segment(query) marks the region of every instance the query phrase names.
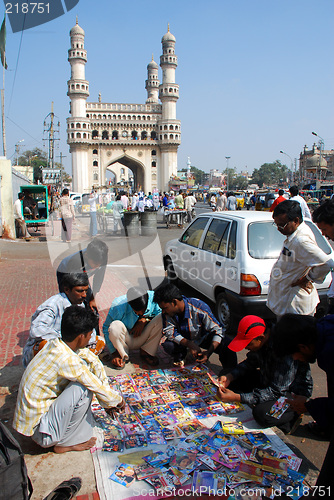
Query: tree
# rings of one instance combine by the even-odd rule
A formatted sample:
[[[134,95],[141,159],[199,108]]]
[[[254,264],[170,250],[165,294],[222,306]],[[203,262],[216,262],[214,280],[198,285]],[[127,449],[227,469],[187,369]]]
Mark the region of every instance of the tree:
[[[47,156],[45,152],[38,148],[34,148],[33,150],[26,150],[18,159],[18,165],[25,166],[33,166],[34,170],[34,182],[37,183],[38,181],[42,182],[42,167],[47,167]]]
[[[260,188],[264,186],[279,185],[286,180],[288,173],[288,168],[286,165],[282,165],[280,161],[276,159],[276,161],[272,163],[267,163],[263,164],[260,168],[253,171],[252,178],[252,183],[258,184]]]
[[[193,166],[190,167],[190,172],[194,175],[195,183],[196,184],[202,184],[203,174],[204,176],[205,172]],[[184,168],[179,171],[183,172],[187,172],[187,170],[188,169]]]
[[[243,176],[239,175],[234,178],[233,177],[231,188],[239,190],[246,190],[248,186],[248,179]]]
[[[236,175],[237,177],[236,169],[234,168],[226,168],[223,172],[224,176],[225,174],[225,180],[226,186],[229,190],[230,189],[234,188],[235,181]]]

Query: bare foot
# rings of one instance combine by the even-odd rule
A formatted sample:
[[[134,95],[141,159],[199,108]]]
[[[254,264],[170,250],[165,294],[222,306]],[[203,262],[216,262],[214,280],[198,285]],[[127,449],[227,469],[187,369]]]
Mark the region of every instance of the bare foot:
[[[82,451],[87,450],[91,448],[95,445],[97,437],[93,437],[88,440],[88,441],[71,446],[57,446],[59,445],[54,446],[54,452],[57,453],[64,453],[70,451]]]

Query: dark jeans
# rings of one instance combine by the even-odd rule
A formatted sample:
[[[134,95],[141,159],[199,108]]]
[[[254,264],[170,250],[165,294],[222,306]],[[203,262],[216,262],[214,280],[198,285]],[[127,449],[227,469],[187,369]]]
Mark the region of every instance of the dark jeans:
[[[278,397],[275,399],[259,403],[253,406],[253,417],[262,427],[269,427],[276,426],[286,433],[290,431],[294,422],[298,418],[298,414],[291,409],[286,410],[280,418],[275,418],[267,414],[275,402],[277,401]],[[261,376],[259,370],[254,370],[254,372],[247,373],[247,375],[232,382],[228,387],[231,391],[238,393],[247,393],[251,392],[256,388],[260,389],[264,387],[261,381]]]
[[[220,374],[225,374],[232,370],[237,364],[237,354],[228,349],[228,345],[232,340],[226,336],[225,337],[215,350],[214,352],[218,354],[222,367]],[[174,361],[178,361],[183,360],[186,356],[187,352],[187,348],[170,340],[166,340],[166,341],[162,343],[162,347],[168,354],[174,358]],[[212,336],[211,336],[199,345],[204,349],[208,349],[212,342]]]

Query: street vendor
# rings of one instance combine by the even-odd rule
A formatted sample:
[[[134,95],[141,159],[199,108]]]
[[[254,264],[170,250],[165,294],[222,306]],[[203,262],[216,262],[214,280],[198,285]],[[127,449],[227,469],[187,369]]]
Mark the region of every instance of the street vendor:
[[[174,365],[179,366],[183,366],[188,350],[193,357],[197,362],[204,363],[207,361],[213,352],[217,353],[224,370],[230,370],[235,366],[237,361],[236,355],[227,349],[228,340],[223,331],[223,329],[207,304],[200,300],[195,298],[188,298],[182,295],[181,291],[173,284],[167,284],[159,287],[154,294],[154,301],[158,304],[162,311],[163,319],[163,333],[165,340],[161,345],[167,353],[173,357]]]
[[[246,403],[253,408],[253,415],[256,421],[265,427],[276,426],[286,433],[291,433],[300,422],[299,414],[290,408],[277,418],[269,414],[272,407],[281,396],[288,397],[292,393],[301,394],[306,400],[312,393],[313,383],[309,364],[295,361],[291,355],[286,356],[280,359],[275,355],[273,347],[273,337],[271,331],[266,325],[262,318],[252,315],[248,315],[241,320],[238,326],[237,335],[227,347],[234,352],[239,352],[245,349],[249,351],[245,359],[227,374],[221,374],[218,379],[220,386],[217,391],[218,398],[224,402],[237,402]]]
[[[61,333],[60,329],[61,325],[61,319],[65,309],[72,305],[77,305],[83,308],[88,307],[84,302],[89,286],[88,277],[86,273],[72,273],[64,275],[62,283],[64,291],[53,296],[48,299],[39,306],[32,317],[28,340],[25,345],[23,351],[23,366],[26,367],[35,355],[49,340],[60,337]],[[89,340],[89,345],[93,351],[97,354],[103,350],[105,344],[102,338],[96,339],[95,331]]]
[[[105,409],[107,413],[113,414],[124,409],[125,403],[121,395],[110,388],[104,368],[98,357],[86,348],[93,330],[96,326],[96,317],[92,311],[75,305],[67,308],[64,313],[61,322],[61,338],[54,338],[36,355],[25,371],[21,380],[13,422],[13,427],[20,433],[26,436],[30,436],[36,443],[45,448],[53,447],[55,453],[87,450],[95,444],[96,438],[92,437],[94,424],[91,408],[93,393],[98,398],[99,402]]]
[[[111,360],[113,368],[122,370],[129,359],[129,350],[134,349],[140,349],[140,357],[150,366],[157,366],[159,363],[156,353],[161,339],[162,331],[162,325],[161,310],[153,300],[154,291],[146,291],[138,287],[133,287],[128,290],[127,294],[114,299],[111,306],[104,324],[103,329],[107,348],[111,354]]]

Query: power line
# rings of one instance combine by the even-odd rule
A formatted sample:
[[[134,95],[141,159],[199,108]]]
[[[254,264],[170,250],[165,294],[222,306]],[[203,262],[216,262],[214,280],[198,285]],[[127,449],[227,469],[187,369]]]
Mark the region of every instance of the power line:
[[[22,29],[21,34],[19,49],[16,64],[14,78],[13,82],[11,95],[9,105],[8,112],[8,114],[10,109],[13,96],[16,79],[17,74],[18,64],[20,56],[21,49],[23,36],[24,28],[25,24],[26,14],[24,16]]]

